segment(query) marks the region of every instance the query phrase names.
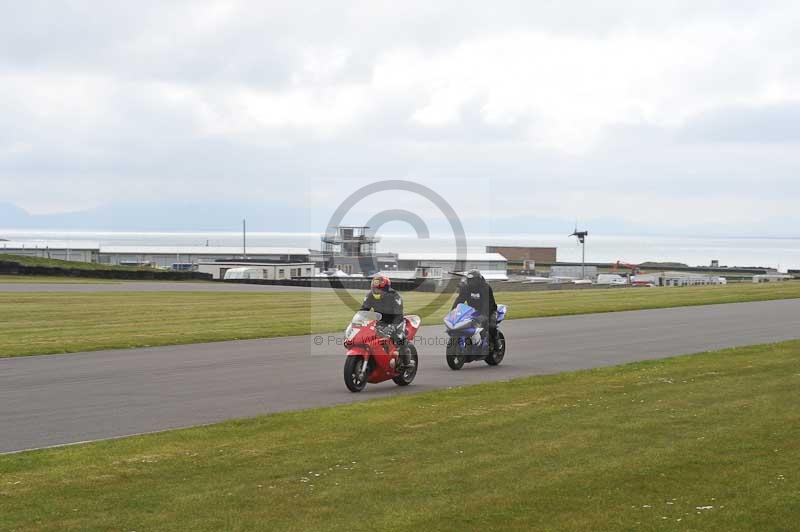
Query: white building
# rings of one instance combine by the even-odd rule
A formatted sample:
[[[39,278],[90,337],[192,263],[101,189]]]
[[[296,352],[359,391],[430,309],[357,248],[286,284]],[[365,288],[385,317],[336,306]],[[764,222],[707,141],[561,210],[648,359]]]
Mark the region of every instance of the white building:
[[[794,279],[794,275],[782,274],[762,274],[758,275],[753,275],[753,283],[781,282]]]
[[[673,287],[678,286],[690,286],[713,285],[726,284],[726,280],[718,276],[689,272],[680,272],[668,271],[666,272],[652,273],[636,275],[632,277],[632,285],[638,285],[669,286]]]
[[[203,262],[197,263],[197,271],[211,274],[213,279],[226,279],[226,273],[238,270],[244,273],[245,269],[248,276],[236,276],[232,274],[233,278],[242,278],[272,280],[291,279],[305,277],[313,277],[315,273],[314,263],[309,262],[287,263],[266,263],[244,262],[226,262]]]
[[[473,269],[480,270],[483,276],[488,280],[507,280],[507,259],[498,253],[476,253],[468,252],[462,263],[456,253],[398,253],[398,270],[405,271],[427,271],[434,275],[439,275],[445,278],[450,277],[452,272],[461,272]]]

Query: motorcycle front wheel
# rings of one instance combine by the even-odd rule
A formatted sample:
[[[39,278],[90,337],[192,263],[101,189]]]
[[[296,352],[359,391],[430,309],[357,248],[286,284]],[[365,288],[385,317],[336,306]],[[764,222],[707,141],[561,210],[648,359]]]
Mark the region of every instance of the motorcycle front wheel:
[[[419,365],[417,349],[412,343],[408,345],[410,352],[410,358],[414,363],[413,368],[407,369],[402,373],[394,377],[393,380],[398,386],[406,386],[412,383],[417,373]]]
[[[362,378],[361,376],[362,371],[364,368],[364,364],[369,363],[360,356],[347,356],[344,367],[344,381],[347,388],[352,392],[361,392],[366,386],[369,372],[365,370]]]
[[[453,370],[460,370],[463,366],[465,362],[464,354],[460,352],[457,338],[450,338],[447,345],[446,360],[449,367]]]

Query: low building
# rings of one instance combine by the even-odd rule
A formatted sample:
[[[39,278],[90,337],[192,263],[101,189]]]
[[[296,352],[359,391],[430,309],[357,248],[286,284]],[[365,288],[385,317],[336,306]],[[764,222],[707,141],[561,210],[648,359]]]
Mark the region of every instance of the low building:
[[[228,259],[235,261],[244,259],[268,263],[279,262],[309,262],[309,250],[305,248],[271,247],[248,247],[245,252],[242,247],[222,246],[113,246],[100,246],[98,262],[102,264],[147,263],[155,266],[165,268],[173,268],[173,265],[196,264],[203,262],[212,262]]]
[[[794,275],[785,274],[781,274],[775,273],[773,274],[762,274],[753,276],[753,283],[781,282],[794,279]]]
[[[434,278],[440,277],[445,278],[451,277],[453,272],[462,272],[473,269],[480,270],[483,276],[488,280],[507,280],[507,270],[508,262],[505,257],[497,253],[469,253],[460,261],[456,253],[398,253],[398,270],[404,271],[427,272],[429,277]]]
[[[9,254],[41,258],[63,260],[79,262],[97,262],[100,246],[98,242],[76,241],[0,241],[0,254]]]
[[[310,251],[306,248],[272,247],[247,247],[246,252],[242,247],[226,246],[150,246],[128,245],[102,245],[97,242],[77,241],[33,241],[23,242],[9,241],[0,243],[0,253],[13,254],[81,262],[92,262],[111,265],[149,265],[162,268],[181,270],[190,270],[196,264],[203,262],[212,262],[224,259],[240,260],[244,259],[265,262],[309,262]]]
[[[569,265],[565,266],[561,265],[555,265],[551,267],[550,276],[554,278],[585,279],[595,280],[598,276],[598,270],[597,266],[590,265],[582,266]]]
[[[377,253],[373,255],[355,256],[333,256],[329,257],[321,264],[315,261],[318,266],[327,265],[326,269],[340,270],[349,275],[371,275],[378,271],[390,271],[397,270],[397,255],[390,253]]]
[[[522,264],[526,261],[532,261],[537,264],[553,264],[557,262],[557,248],[553,247],[538,247],[516,246],[486,246],[486,253],[498,253],[505,257],[509,262]]]
[[[233,270],[248,270],[246,278],[253,279],[275,280],[311,277],[315,275],[314,263],[309,262],[271,263],[232,261],[222,261],[220,262],[201,262],[196,264],[197,271],[211,274],[213,279],[224,279],[227,272]]]
[[[634,275],[631,280],[632,285],[647,285],[671,287],[684,286],[690,286],[713,285],[726,284],[726,278],[712,275],[684,272],[666,271],[668,272],[663,272]]]

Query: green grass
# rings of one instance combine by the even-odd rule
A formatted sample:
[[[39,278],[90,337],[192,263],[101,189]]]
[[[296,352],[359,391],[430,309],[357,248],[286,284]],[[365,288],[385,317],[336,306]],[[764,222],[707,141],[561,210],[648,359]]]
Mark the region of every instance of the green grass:
[[[91,263],[43,258],[9,254],[0,254],[0,261],[12,262],[27,266],[40,266],[54,268],[59,268],[77,270],[110,270],[133,271],[139,271],[144,270],[149,272],[152,268],[131,266],[121,266],[95,263]]]
[[[168,292],[162,293],[128,292],[100,293],[0,293],[0,357],[204,342],[307,334],[343,330],[352,313],[334,294],[327,292],[242,293],[238,292]],[[762,300],[800,298],[800,282],[773,284],[651,289],[587,290],[540,292],[509,292],[496,294],[499,302],[509,304],[509,318],[538,317]],[[408,292],[405,296],[407,313],[418,312],[434,299],[434,294]],[[439,324],[447,309],[437,307],[423,315],[423,324]]]
[[[403,396],[338,407],[274,415],[210,426],[85,445],[0,456],[0,530],[32,531],[107,530],[172,531],[390,530],[695,531],[795,531],[800,521],[800,341],[796,341],[594,370]]]

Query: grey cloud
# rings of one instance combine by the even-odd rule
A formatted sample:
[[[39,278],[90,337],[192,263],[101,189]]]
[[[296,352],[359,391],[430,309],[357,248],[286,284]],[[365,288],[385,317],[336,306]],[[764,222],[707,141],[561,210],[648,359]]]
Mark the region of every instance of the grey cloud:
[[[125,200],[139,202],[129,210],[136,213],[151,198],[202,205],[222,197],[234,212],[253,197],[268,197],[295,210],[304,208],[305,197],[297,190],[318,180],[413,178],[435,185],[446,182],[464,183],[446,191],[455,203],[470,196],[470,183],[490,181],[498,199],[496,227],[502,227],[502,204],[542,194],[560,202],[560,192],[586,193],[643,191],[655,197],[711,198],[723,191],[747,198],[756,179],[776,185],[782,195],[800,194],[798,149],[755,146],[766,143],[792,143],[800,140],[800,107],[728,108],[701,115],[678,131],[649,124],[619,124],[604,131],[597,151],[567,155],[532,145],[525,135],[542,118],[523,114],[508,126],[490,125],[483,117],[481,96],[465,102],[458,122],[439,127],[421,127],[410,118],[425,101],[412,91],[382,102],[361,121],[327,136],[314,136],[301,127],[279,126],[229,134],[203,131],[189,102],[165,100],[146,90],[147,83],[165,81],[198,91],[227,91],[235,87],[284,89],[301,73],[305,51],[349,50],[347,64],[321,81],[301,79],[300,87],[369,81],[378,56],[398,47],[413,46],[431,54],[486,35],[525,29],[597,37],[620,31],[649,32],[710,17],[743,24],[774,9],[792,8],[792,3],[764,5],[752,2],[621,2],[486,2],[322,3],[290,8],[283,2],[251,2],[217,27],[191,30],[190,18],[202,9],[197,2],[169,3],[149,1],[132,3],[84,2],[28,2],[0,8],[0,74],[56,74],[66,76],[99,76],[113,85],[108,105],[94,124],[62,121],[9,101],[0,101],[0,189],[13,203],[35,203],[36,195],[47,195],[49,204],[64,196],[64,209],[86,208],[75,196],[111,204]],[[725,83],[745,83],[748,75],[732,56]],[[635,206],[609,205],[604,225],[612,228],[622,211]],[[722,83],[714,79],[705,89],[710,101]],[[753,146],[725,147],[719,143],[745,143]],[[749,57],[748,66],[761,58]]]
[[[693,142],[733,142],[756,143],[780,143],[800,141],[800,101],[797,102],[758,106],[741,106],[724,108],[704,113],[692,119],[678,134],[679,138]]]

